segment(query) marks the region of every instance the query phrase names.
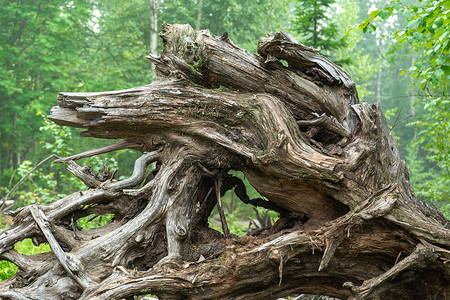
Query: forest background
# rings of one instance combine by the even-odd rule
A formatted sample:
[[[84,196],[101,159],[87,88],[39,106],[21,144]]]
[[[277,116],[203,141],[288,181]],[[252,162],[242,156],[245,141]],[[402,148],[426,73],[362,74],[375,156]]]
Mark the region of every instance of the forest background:
[[[151,53],[157,55],[163,44],[157,36],[163,23],[188,23],[198,29],[209,29],[214,35],[222,35],[226,30],[233,43],[255,53],[258,39],[266,34],[282,30],[288,31],[304,44],[316,48],[346,69],[355,79],[361,101],[371,103],[380,102],[391,129],[397,137],[402,157],[406,160],[416,194],[421,200],[435,204],[450,219],[450,111],[448,82],[450,78],[449,38],[450,1],[308,0],[297,1],[279,0],[75,0],[22,0],[12,1],[0,0],[0,198],[4,198],[17,182],[40,161],[52,154],[66,156],[113,143],[79,136],[80,130],[58,126],[46,119],[59,91],[81,92],[115,90],[149,84],[156,77],[152,67],[145,56]],[[11,209],[34,203],[48,203],[83,188],[82,184],[65,170],[65,166],[47,162],[32,173],[8,199],[15,201]],[[248,223],[258,227],[263,221],[264,211],[256,212],[237,200],[232,191],[224,198],[227,217],[235,234],[244,234]],[[129,176],[138,153],[125,150],[84,160],[79,164],[92,165],[98,171],[106,167],[117,169],[116,178]],[[3,227],[8,226],[8,218],[2,218]],[[93,226],[87,217],[85,227]]]

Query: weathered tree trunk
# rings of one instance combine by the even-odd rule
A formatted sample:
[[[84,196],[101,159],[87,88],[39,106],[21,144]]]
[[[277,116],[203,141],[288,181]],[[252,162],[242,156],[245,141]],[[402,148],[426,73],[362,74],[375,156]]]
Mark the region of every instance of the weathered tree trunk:
[[[86,129],[84,136],[125,140],[117,144],[59,160],[70,164],[68,169],[90,187],[87,191],[77,192],[52,204],[26,207],[13,213],[15,223],[0,235],[1,258],[19,265],[18,275],[0,284],[0,297],[16,299],[118,299],[150,293],[164,299],[269,299],[301,293],[321,294],[347,299],[445,299],[450,297],[450,224],[438,210],[417,200],[409,184],[407,167],[399,155],[396,139],[390,134],[379,106],[359,102],[353,80],[346,72],[310,48],[301,45],[285,32],[261,39],[258,46],[259,55],[251,54],[233,44],[226,35],[215,37],[207,31],[195,31],[189,25],[166,25],[161,34],[165,48],[159,57],[148,57],[156,66],[159,78],[150,85],[121,91],[94,93],[60,93],[49,118],[58,124]],[[208,217],[220,196],[233,187],[241,201],[280,212],[280,220],[267,230],[240,238],[230,235],[225,236],[208,227]],[[123,148],[139,149],[143,154],[136,162],[134,175],[122,181],[100,179],[79,166],[73,160]],[[32,256],[19,255],[12,247],[15,242],[29,237],[38,242],[49,242],[53,252]],[[96,229],[80,230],[70,225],[85,215],[114,213],[114,222]],[[240,180],[226,173],[230,170],[243,171],[257,191],[268,199],[249,199]],[[146,167],[156,161],[158,166],[143,185]]]

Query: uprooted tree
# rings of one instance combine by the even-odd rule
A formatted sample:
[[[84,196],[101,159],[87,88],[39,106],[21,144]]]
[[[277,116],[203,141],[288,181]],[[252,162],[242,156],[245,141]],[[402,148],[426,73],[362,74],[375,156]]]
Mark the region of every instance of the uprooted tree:
[[[10,261],[20,268],[14,277],[0,284],[0,297],[7,299],[120,299],[150,293],[162,299],[268,299],[302,293],[319,294],[351,299],[448,299],[450,295],[450,224],[437,209],[416,200],[409,182],[407,169],[400,157],[395,137],[391,134],[378,104],[360,103],[352,78],[343,70],[311,48],[302,45],[285,32],[262,38],[258,44],[258,56],[233,45],[226,33],[218,38],[207,31],[195,31],[188,25],[164,25],[161,34],[165,48],[158,57],[148,57],[156,66],[157,80],[149,85],[120,91],[93,93],[60,93],[49,118],[58,124],[86,129],[84,136],[124,140],[113,145],[56,160],[69,165],[69,170],[89,187],[51,204],[25,207],[13,212],[14,222],[10,228],[0,233],[1,259]],[[220,198],[229,189],[234,189],[241,200],[249,204],[277,211],[281,217],[271,228],[239,238],[229,233]],[[139,150],[144,154],[136,161],[132,177],[117,182],[110,174],[97,174],[74,163],[77,159],[124,148]],[[14,242],[31,237],[35,243],[49,242],[52,252],[30,256],[20,254],[13,249]],[[81,230],[75,225],[78,219],[93,214],[114,214],[114,221],[97,229]],[[229,174],[230,170],[241,170],[264,199],[249,199],[241,180]],[[224,235],[208,227],[208,218],[216,204],[221,217]],[[147,176],[147,166],[156,162],[156,168]]]

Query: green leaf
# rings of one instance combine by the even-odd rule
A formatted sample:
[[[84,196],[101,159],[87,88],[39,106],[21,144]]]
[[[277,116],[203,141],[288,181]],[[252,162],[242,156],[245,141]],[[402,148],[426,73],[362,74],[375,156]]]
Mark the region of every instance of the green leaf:
[[[408,23],[407,27],[410,28],[414,28],[419,24],[419,20],[417,19],[415,19],[409,22]]]
[[[371,12],[369,16],[371,20],[375,19],[379,14],[380,12],[379,10],[375,10]]]
[[[364,30],[367,28],[369,20],[368,22],[368,20],[364,20],[366,21],[358,25],[358,29],[361,30],[363,30],[365,32]]]
[[[450,1],[445,1],[443,5],[444,5],[447,10],[450,10]]]
[[[443,78],[442,77],[444,74],[445,73],[444,70],[440,69],[439,69],[434,73],[436,74],[434,74],[437,79]]]
[[[384,9],[379,12],[379,16],[384,20],[388,19],[391,15],[391,13],[387,10]]]
[[[368,20],[365,21],[365,22],[358,25],[358,29],[361,30],[365,30],[363,29],[367,28],[368,24]]]
[[[445,63],[445,59],[443,57],[438,57],[440,58],[437,58],[435,63],[437,64],[435,65],[443,65],[441,64]]]
[[[450,74],[450,66],[448,65],[442,65],[441,68],[445,73],[446,75]]]
[[[446,40],[442,45],[442,48],[445,49],[446,49],[447,45],[449,44],[450,40]]]
[[[435,25],[439,28],[439,27],[443,27],[441,26],[445,23],[440,19],[439,19],[435,21]]]
[[[400,1],[394,1],[390,3],[393,8],[398,11],[401,10],[403,6],[402,5]]]
[[[416,32],[415,34],[414,32],[413,38],[417,41],[423,40],[422,39],[422,34],[418,32]]]
[[[441,42],[446,38],[448,37],[450,33],[448,32],[450,31],[447,31],[445,32],[440,36],[438,40]]]

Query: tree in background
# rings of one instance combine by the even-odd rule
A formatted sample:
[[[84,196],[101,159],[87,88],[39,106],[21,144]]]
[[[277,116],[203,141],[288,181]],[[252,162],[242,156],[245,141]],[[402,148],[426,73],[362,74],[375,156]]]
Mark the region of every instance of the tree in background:
[[[87,33],[84,39],[86,44],[85,49],[86,53],[84,66],[85,80],[79,84],[79,91],[95,91],[108,87],[108,89],[123,89],[137,85],[144,85],[150,83],[155,74],[150,71],[142,72],[142,69],[147,69],[150,64],[145,58],[153,49],[150,41],[153,10],[153,2],[140,0],[130,1],[119,0],[111,1],[100,1],[93,2],[92,6],[96,14],[89,23],[85,24]],[[109,62],[105,66],[104,62]]]
[[[41,116],[35,116],[40,111],[47,116],[58,91],[70,90],[79,92],[123,89],[133,86],[149,84],[155,77],[154,71],[148,69],[150,62],[144,57],[151,53],[156,54],[163,46],[154,42],[163,22],[190,23],[202,28],[211,26],[213,33],[220,35],[228,29],[229,36],[249,50],[256,51],[253,41],[268,32],[281,29],[282,24],[287,22],[286,12],[289,0],[277,1],[259,0],[247,6],[235,0],[193,1],[166,0],[162,1],[153,0],[113,1],[97,0],[1,1],[0,9],[0,109],[0,184],[4,189],[3,194],[20,179],[17,169],[25,160],[37,162],[49,155],[39,144],[55,143],[58,138],[38,129],[45,126]],[[76,130],[70,129],[73,139],[74,151],[79,152],[89,148],[101,146],[102,141],[90,140],[81,142]]]
[[[287,0],[274,1],[272,0],[260,0],[247,2],[236,0],[212,0],[204,1],[190,0],[186,1],[178,0],[163,1],[162,7],[162,22],[167,23],[186,23],[191,24],[198,29],[209,29],[214,35],[221,35],[226,31],[233,42],[243,46],[247,51],[256,52],[256,47],[253,41],[261,35],[279,30],[284,29],[288,26],[288,7],[291,1]]]
[[[322,53],[331,57],[335,57],[334,52],[346,46],[346,41],[344,37],[340,32],[337,23],[330,18],[330,12],[331,6],[335,4],[335,0],[302,0],[297,2],[295,13],[292,23],[292,27],[297,33],[300,41],[306,45],[321,50]],[[336,62],[342,64],[349,63],[350,59],[342,59]]]
[[[413,103],[415,102],[414,92],[412,88],[413,83],[410,77],[404,76],[399,76],[400,70],[409,68],[413,56],[408,49],[400,48],[395,51],[391,51],[393,41],[389,33],[405,27],[406,19],[404,15],[399,15],[384,23],[377,24],[377,28],[375,34],[364,34],[358,29],[356,24],[363,22],[371,11],[375,10],[377,6],[385,5],[386,2],[381,0],[357,0],[360,8],[358,15],[358,21],[353,23],[355,28],[349,33],[360,35],[361,39],[358,43],[357,48],[362,50],[364,54],[369,56],[372,63],[371,68],[375,70],[367,81],[368,85],[366,86],[367,92],[363,100],[372,103],[380,103],[391,127],[397,138],[402,156],[405,157],[408,155],[408,147],[413,143],[414,135],[414,129],[407,125],[414,117],[415,112]]]
[[[334,51],[334,57],[339,61],[351,58],[351,62],[346,65],[346,69],[353,77],[355,81],[359,96],[362,101],[367,101],[366,97],[373,95],[374,91],[370,89],[371,81],[379,69],[380,62],[369,54],[366,48],[360,45],[363,38],[362,34],[357,30],[352,30],[358,22],[358,16],[360,9],[358,2],[355,0],[339,0],[335,3],[339,9],[330,10],[330,15],[333,20],[338,20],[340,21],[336,24],[339,30],[338,36],[344,36],[345,38],[346,46],[338,49]]]
[[[0,6],[0,117],[2,121],[0,125],[0,165],[1,183],[7,182],[12,174],[12,170],[18,166],[22,160],[26,158],[35,151],[39,151],[36,146],[39,138],[40,117],[35,117],[37,111],[46,109],[54,99],[55,92],[60,89],[73,89],[79,75],[77,69],[81,62],[79,57],[84,46],[82,42],[85,34],[83,26],[91,17],[91,12],[87,1],[77,1],[77,5],[71,5],[69,1],[52,0],[50,1],[1,1]]]
[[[407,71],[403,71],[402,74],[409,72],[419,92],[415,98],[415,110],[419,118],[410,124],[416,127],[415,149],[410,146],[409,164],[413,174],[412,180],[416,187],[415,191],[422,199],[430,201],[438,201],[449,217],[450,156],[450,105],[448,80],[450,79],[450,63],[449,59],[450,41],[450,33],[448,29],[450,21],[450,1],[439,1],[430,0],[422,1],[416,5],[406,5],[400,1],[391,1],[389,6],[379,9],[373,10],[370,15],[359,27],[365,32],[371,32],[377,29],[378,24],[386,22],[393,15],[406,15],[407,22],[404,28],[392,33],[393,42],[393,50],[408,49],[412,52],[413,64]]]

